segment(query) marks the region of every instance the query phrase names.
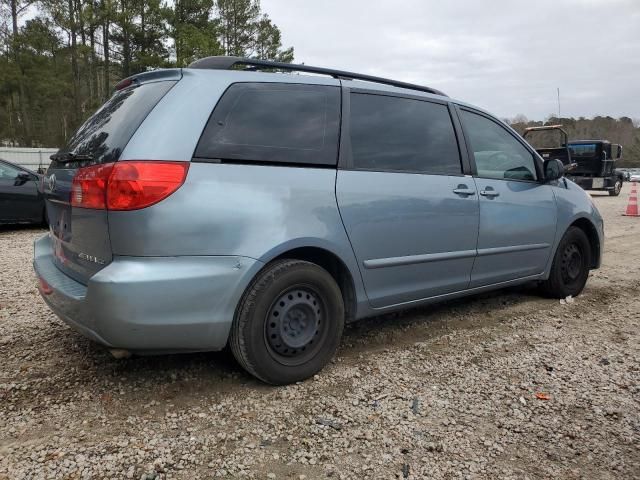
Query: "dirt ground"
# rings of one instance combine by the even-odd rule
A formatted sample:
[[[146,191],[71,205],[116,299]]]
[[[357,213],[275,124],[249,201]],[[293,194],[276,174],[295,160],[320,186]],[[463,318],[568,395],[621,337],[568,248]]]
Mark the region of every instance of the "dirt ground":
[[[360,322],[347,329],[337,357],[318,377],[296,385],[278,388],[266,386],[246,375],[227,353],[178,355],[114,360],[107,351],[70,330],[51,313],[39,297],[31,267],[32,241],[44,232],[38,229],[2,229],[0,238],[0,479],[95,478],[173,479],[218,478],[404,478],[623,479],[640,478],[640,218],[621,217],[631,189],[627,183],[620,198],[594,193],[593,198],[605,218],[606,238],[603,268],[592,273],[585,292],[570,304],[538,297],[532,288],[512,289]]]

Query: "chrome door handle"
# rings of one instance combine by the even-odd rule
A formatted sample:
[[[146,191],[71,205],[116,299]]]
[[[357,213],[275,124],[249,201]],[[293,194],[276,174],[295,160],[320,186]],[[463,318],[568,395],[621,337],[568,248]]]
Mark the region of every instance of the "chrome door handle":
[[[498,192],[494,190],[482,190],[481,192],[480,190],[480,195],[488,197],[496,197],[500,195],[499,192]]]
[[[467,189],[457,188],[453,190],[453,193],[463,195],[471,195],[475,194],[475,190]]]

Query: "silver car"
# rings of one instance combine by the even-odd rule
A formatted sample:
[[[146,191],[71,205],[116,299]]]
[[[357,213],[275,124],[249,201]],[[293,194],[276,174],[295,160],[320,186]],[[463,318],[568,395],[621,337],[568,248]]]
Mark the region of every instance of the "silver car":
[[[284,384],[304,379],[318,372],[335,354],[346,321],[533,281],[554,298],[580,294],[591,269],[600,267],[604,223],[587,193],[563,177],[562,163],[542,160],[518,134],[488,112],[452,99],[434,89],[349,72],[228,57],[208,57],[186,68],[162,70],[137,75],[120,82],[112,98],[80,128],[53,160],[44,180],[50,232],[35,242],[34,264],[43,298],[60,318],[84,335],[112,349],[139,354],[219,350],[229,344],[239,363],[249,372],[267,383]]]

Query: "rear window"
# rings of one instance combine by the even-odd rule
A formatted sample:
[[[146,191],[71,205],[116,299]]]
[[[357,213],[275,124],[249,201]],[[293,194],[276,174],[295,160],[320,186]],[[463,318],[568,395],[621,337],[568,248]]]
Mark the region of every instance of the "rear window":
[[[69,152],[79,155],[91,155],[93,159],[92,163],[105,163],[117,161],[124,148],[145,118],[160,100],[176,82],[172,81],[145,83],[118,91],[92,116],[87,120],[73,136],[61,152]]]
[[[340,110],[340,91],[339,87],[310,85],[270,83],[239,83],[230,86],[219,101],[206,126],[195,152],[195,157],[244,161],[336,165],[337,159]]]
[[[593,158],[597,156],[597,144],[569,144],[570,151],[573,158]]]

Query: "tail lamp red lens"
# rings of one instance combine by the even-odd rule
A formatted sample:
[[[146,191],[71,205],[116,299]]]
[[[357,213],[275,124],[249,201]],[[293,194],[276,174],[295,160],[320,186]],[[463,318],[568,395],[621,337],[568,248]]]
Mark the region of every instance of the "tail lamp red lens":
[[[72,206],[77,207],[96,209],[106,209],[106,188],[110,175],[115,164],[113,163],[104,164],[81,168],[77,171],[72,181],[71,200]]]
[[[39,286],[39,290],[45,295],[49,295],[54,292],[53,291],[53,290],[49,284],[42,278],[38,276]]]
[[[119,210],[134,210],[144,208],[159,202],[175,192],[185,182],[190,162],[142,161],[120,161],[118,162],[92,166],[79,169],[72,182],[71,203],[74,207],[98,209]]]

